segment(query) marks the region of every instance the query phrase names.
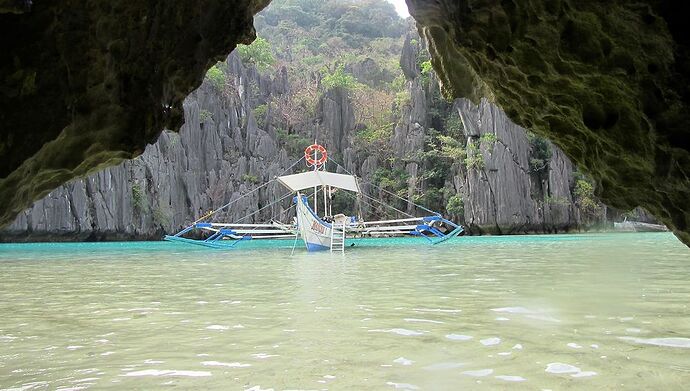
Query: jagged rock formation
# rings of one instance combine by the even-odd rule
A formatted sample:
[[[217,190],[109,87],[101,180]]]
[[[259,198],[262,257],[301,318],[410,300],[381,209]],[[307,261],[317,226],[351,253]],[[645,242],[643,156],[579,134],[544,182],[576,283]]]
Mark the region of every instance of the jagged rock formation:
[[[529,163],[532,149],[525,130],[511,122],[499,108],[483,99],[478,106],[465,99],[456,99],[452,106],[462,120],[465,145],[474,143],[479,146],[476,152],[480,164],[469,166],[465,162],[455,161],[450,171],[446,186],[453,194],[458,193],[462,195],[465,211],[464,220],[471,232],[502,233],[553,232],[573,229],[581,223],[570,192],[574,181],[572,164],[556,146],[550,144],[551,156],[546,166],[547,173],[534,173]],[[407,194],[411,198],[420,190],[422,172],[429,169],[418,157],[418,152],[424,149],[426,139],[431,131],[427,113],[432,112],[431,91],[427,91],[418,62],[420,55],[420,45],[413,43],[417,37],[408,35],[405,41],[401,58],[401,65],[408,82],[410,102],[402,111],[401,120],[396,127],[393,139],[393,149],[396,155],[406,159],[405,170],[410,176]],[[432,73],[427,84],[433,88],[437,85]]]
[[[320,97],[317,107],[318,119],[319,126],[315,139],[320,140],[330,150],[336,152],[347,150],[351,143],[350,134],[355,127],[355,120],[353,108],[348,97],[348,91],[340,87],[327,91],[324,95]]]
[[[513,124],[498,107],[483,99],[478,106],[463,99],[456,102],[456,108],[463,119],[465,135],[468,143],[477,143],[484,162],[483,166],[471,168],[465,172],[459,171],[457,175],[462,182],[459,191],[463,194],[465,209],[465,220],[470,229],[475,228],[483,232],[503,234],[533,232],[554,232],[572,230],[579,221],[570,191],[574,181],[572,164],[557,147],[551,145],[552,155],[547,165],[547,173],[544,179],[532,172],[529,163],[531,148],[525,129]],[[484,141],[486,135],[493,135],[488,141]]]
[[[267,96],[287,91],[286,80],[280,71],[275,79],[261,76],[254,68],[245,69],[236,55],[230,55],[226,61],[229,77],[222,91],[207,82],[185,100],[184,107],[185,122],[179,133],[166,131],[137,158],[59,187],[20,215],[1,235],[8,239],[37,240],[46,238],[78,240],[125,239],[159,239],[163,233],[176,230],[205,213],[248,192],[258,184],[284,172],[291,162],[284,150],[277,147],[275,137],[259,128],[252,112],[252,104],[257,105]],[[281,187],[274,183],[259,191],[258,197],[246,197],[229,209],[219,214],[219,218],[238,219],[266,205],[266,200],[279,198],[287,192]],[[288,199],[287,204],[265,209],[255,217],[264,219],[280,215],[290,204]]]
[[[199,85],[206,71],[213,63],[226,57],[238,42],[250,43],[255,36],[251,18],[270,0],[214,0],[202,3],[186,0],[155,4],[117,0],[106,2],[79,1],[68,4],[53,2],[10,0],[0,4],[0,73],[2,77],[0,92],[0,155],[3,161],[0,167],[0,224],[7,224],[18,213],[61,184],[96,169],[113,165],[141,154],[147,144],[155,141],[163,128],[178,129],[183,120],[182,100]]]
[[[139,157],[60,187],[22,213],[0,236],[6,240],[64,239],[69,240],[158,239],[163,233],[177,230],[205,213],[235,199],[255,186],[280,174],[298,157],[300,150],[287,153],[285,142],[276,130],[272,118],[282,115],[271,102],[292,91],[283,67],[272,77],[260,74],[253,66],[245,67],[234,52],[225,62],[226,81],[224,86],[206,82],[186,99],[184,104],[185,122],[179,134],[167,131]],[[572,166],[560,153],[554,153],[547,181],[536,188],[547,187],[548,194],[562,195],[564,200],[556,211],[537,202],[545,193],[532,191],[534,178],[528,171],[529,146],[524,130],[511,123],[499,109],[485,101],[478,107],[465,100],[457,100],[451,109],[458,112],[467,124],[464,137],[475,140],[487,133],[497,134],[497,143],[483,146],[486,169],[469,170],[458,161],[451,170],[446,186],[449,193],[462,195],[466,206],[465,219],[473,232],[505,233],[546,232],[573,228],[576,224],[569,188],[572,177]],[[333,156],[346,169],[370,182],[378,169],[388,165],[389,156],[365,153],[353,143],[358,126],[348,91],[340,87],[323,92],[318,101],[312,128],[302,129],[310,140],[317,139],[329,148]],[[409,176],[407,194],[412,197],[432,187],[424,180],[425,163],[419,156],[431,131],[428,114],[436,103],[427,97],[436,88],[436,80],[424,79],[416,62],[405,71],[410,77],[407,84],[410,100],[400,108],[397,125],[390,141],[390,149]],[[282,196],[286,192],[279,185],[273,184],[253,197],[249,197],[219,215],[219,219],[238,219]],[[290,216],[283,213],[290,205],[289,201],[247,219],[253,221],[275,216],[289,222]],[[408,36],[401,62],[420,57],[420,46],[409,44],[416,36]],[[258,123],[255,113],[260,106],[265,110]],[[376,213],[371,205],[363,204],[361,210]],[[365,184],[367,192],[375,193],[376,189]],[[413,206],[408,205],[408,212],[415,213]]]
[[[486,96],[503,108],[512,120],[549,138],[575,162],[595,177],[602,200],[610,205],[626,210],[641,205],[672,228],[680,239],[690,246],[690,150],[688,126],[690,122],[690,40],[687,33],[684,3],[652,0],[632,2],[624,1],[601,2],[528,0],[503,2],[495,1],[407,0],[412,15],[418,22],[420,34],[428,40],[434,68],[438,72],[446,92],[453,97],[467,97],[476,102]]]

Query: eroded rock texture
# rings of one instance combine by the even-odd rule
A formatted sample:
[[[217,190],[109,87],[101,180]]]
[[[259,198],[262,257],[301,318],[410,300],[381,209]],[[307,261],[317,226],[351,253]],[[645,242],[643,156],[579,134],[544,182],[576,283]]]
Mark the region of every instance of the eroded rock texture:
[[[581,225],[581,219],[570,191],[574,184],[573,165],[559,148],[547,142],[551,154],[543,170],[535,172],[529,163],[534,147],[530,142],[527,131],[511,122],[500,108],[483,98],[477,106],[466,99],[456,99],[449,108],[462,119],[462,130],[457,137],[463,138],[462,143],[466,146],[473,144],[477,148],[466,148],[481,164],[469,164],[454,160],[445,179],[444,191],[461,195],[464,206],[464,223],[469,233],[509,234],[543,232],[559,232],[571,230]],[[424,175],[434,169],[419,158],[418,151],[423,150],[427,139],[434,131],[434,126],[428,114],[439,110],[441,102],[434,101],[433,96],[438,89],[438,81],[433,72],[428,75],[429,80],[425,81],[417,60],[423,54],[420,45],[414,43],[419,37],[415,34],[407,37],[403,46],[401,65],[406,78],[410,99],[410,103],[402,108],[401,117],[395,128],[392,142],[396,156],[404,161],[403,167],[409,176],[407,195],[410,199],[419,193],[427,190],[423,179]]]
[[[62,185],[18,215],[14,222],[0,231],[0,241],[161,239],[164,232],[176,232],[204,214],[246,194],[259,184],[284,173],[305,169],[304,162],[289,168],[301,155],[304,147],[316,139],[327,147],[332,158],[363,179],[360,185],[369,195],[387,196],[366,182],[375,180],[377,171],[388,168],[390,156],[398,157],[394,167],[410,176],[405,187],[409,198],[440,186],[440,194],[460,194],[465,206],[464,221],[470,233],[507,233],[558,232],[577,228],[581,223],[569,191],[573,180],[572,165],[555,146],[544,175],[532,174],[528,162],[531,152],[526,131],[510,122],[496,106],[484,100],[477,106],[460,98],[452,104],[432,98],[439,90],[433,71],[427,78],[422,75],[418,62],[408,61],[421,55],[419,45],[410,45],[420,37],[411,34],[402,55],[408,77],[405,85],[411,99],[399,108],[388,153],[370,153],[355,146],[358,126],[350,95],[341,88],[324,91],[318,100],[315,116],[297,133],[306,137],[304,146],[297,148],[288,144],[289,137],[276,126],[282,115],[274,103],[293,90],[283,67],[269,74],[260,74],[253,65],[245,66],[233,52],[220,68],[226,75],[226,85],[218,86],[208,80],[186,98],[183,105],[185,122],[178,133],[166,131],[138,157]],[[443,109],[439,104],[457,113],[466,125],[459,137],[479,144],[485,166],[469,168],[460,161],[453,162],[441,184],[433,183],[424,175],[435,169],[419,153],[435,132],[429,113]],[[246,197],[216,215],[216,221],[236,221],[246,216],[245,223],[276,219],[289,222],[294,216],[289,191],[274,182],[250,197]],[[368,201],[344,211],[361,211],[373,219],[385,210]],[[286,195],[287,199],[281,204],[265,207]],[[422,212],[407,204],[409,214]],[[495,141],[486,140],[486,135],[495,135]]]
[[[681,240],[690,246],[690,92],[688,81],[690,66],[689,36],[686,31],[683,2],[659,1],[481,0],[407,0],[412,16],[417,20],[420,32],[428,41],[434,67],[438,73],[446,93],[454,97],[468,97],[477,103],[481,97],[487,97],[502,107],[513,121],[551,139],[577,164],[590,172],[598,183],[598,191],[605,202],[618,208],[629,209],[639,205],[653,213],[672,229]]]
[[[282,174],[292,161],[276,144],[275,135],[260,129],[252,112],[252,107],[266,102],[266,97],[287,91],[287,81],[280,77],[273,78],[261,76],[254,68],[246,69],[233,53],[225,62],[228,80],[222,91],[207,81],[185,99],[183,106],[185,122],[178,133],[166,131],[138,157],[58,187],[19,215],[5,230],[0,230],[0,238],[24,240],[69,240],[160,239],[164,232],[174,232],[208,212],[247,193],[260,183]],[[217,218],[235,221],[284,196],[287,190],[273,182],[250,197],[244,198],[218,214]],[[274,216],[285,218],[281,213],[291,204],[289,198],[285,204],[265,209],[253,217],[267,220]]]
[[[0,152],[0,224],[5,224],[33,202],[69,179],[141,154],[147,144],[155,141],[163,128],[178,129],[183,120],[182,102],[201,82],[206,71],[216,61],[224,59],[237,43],[249,43],[255,37],[251,19],[269,0],[230,0],[155,2],[123,1],[92,2],[80,0],[65,2],[34,2],[17,0],[0,3]]]

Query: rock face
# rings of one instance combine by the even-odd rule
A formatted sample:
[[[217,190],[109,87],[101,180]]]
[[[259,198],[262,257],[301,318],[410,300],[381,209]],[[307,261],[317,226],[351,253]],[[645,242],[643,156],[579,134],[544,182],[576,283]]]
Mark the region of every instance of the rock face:
[[[348,92],[342,88],[338,87],[328,91],[324,95],[320,97],[317,107],[318,121],[320,125],[316,131],[315,139],[319,140],[323,144],[330,150],[337,153],[350,147],[350,134],[355,127],[355,118],[353,108],[348,97]]]
[[[481,97],[487,97],[501,107],[513,121],[549,138],[577,164],[594,176],[601,198],[608,204],[626,210],[638,206],[646,208],[671,228],[681,240],[690,246],[690,150],[688,126],[690,122],[690,40],[687,33],[684,3],[652,0],[632,2],[622,1],[604,2],[523,0],[519,1],[407,0],[411,14],[418,23],[420,33],[428,40],[434,68],[438,73],[447,94],[454,97],[466,97],[478,103]]]
[[[571,193],[574,181],[572,164],[558,147],[549,143],[551,155],[545,166],[545,172],[534,172],[529,163],[533,147],[528,138],[526,130],[512,123],[498,107],[484,99],[477,105],[465,99],[456,99],[449,110],[457,113],[462,122],[462,135],[465,139],[465,146],[475,144],[476,148],[467,148],[468,154],[474,152],[477,164],[469,164],[455,160],[451,168],[445,187],[449,194],[461,194],[464,206],[464,220],[470,232],[499,234],[537,232],[555,232],[573,229],[581,223]],[[433,101],[429,98],[437,84],[432,73],[428,82],[429,90],[425,90],[424,77],[417,63],[421,47],[414,43],[416,36],[408,36],[403,47],[401,65],[408,82],[410,101],[402,110],[401,120],[396,127],[392,142],[395,155],[407,160],[404,169],[410,176],[407,194],[409,198],[424,190],[423,172],[431,169],[418,156],[419,151],[424,150],[426,140],[432,132],[430,120],[427,113],[433,112]]]
[[[255,37],[251,18],[270,0],[211,0],[201,5],[196,1],[185,0],[158,4],[117,0],[106,2],[77,1],[69,3],[18,1],[3,1],[0,7],[0,75],[0,155],[3,161],[0,167],[0,224],[7,224],[18,213],[61,184],[73,178],[139,155],[147,144],[155,141],[163,128],[178,129],[183,120],[182,102],[189,93],[199,86],[206,71],[213,63],[226,57],[238,42],[250,43]]]
[[[400,193],[411,199],[430,193],[434,209],[443,212],[451,196],[459,195],[465,212],[454,216],[466,225],[470,233],[519,233],[568,231],[582,223],[571,193],[574,183],[573,166],[558,147],[545,141],[549,154],[541,169],[535,170],[531,163],[536,147],[526,130],[512,123],[497,106],[485,99],[476,104],[463,98],[446,103],[438,94],[438,79],[433,71],[423,71],[424,44],[412,31],[404,41],[400,62],[405,78],[406,98],[394,104],[394,131],[383,147],[386,153],[360,147],[356,134],[363,125],[357,123],[350,92],[340,86],[319,94],[313,118],[286,133],[279,119],[283,116],[280,104],[293,90],[284,66],[271,75],[260,74],[254,66],[245,66],[233,52],[220,67],[226,77],[223,83],[205,82],[185,100],[183,106],[185,122],[179,133],[166,131],[137,158],[59,187],[16,218],[6,230],[0,232],[0,240],[35,240],[61,238],[71,240],[158,239],[165,232],[174,232],[213,209],[237,199],[259,184],[292,169],[291,165],[301,154],[303,146],[291,145],[289,139],[297,137],[304,146],[316,139],[327,147],[332,157],[348,171],[362,177],[364,191],[384,198],[389,195],[367,183],[376,179],[380,169],[404,177]],[[280,185],[273,183],[217,215],[217,220],[236,220],[248,215],[245,223],[277,218],[287,222],[291,219],[289,200],[264,209],[270,202],[287,194]],[[438,138],[439,131],[460,139],[467,157],[449,159],[429,149],[429,141]],[[378,81],[358,66],[374,68],[365,60],[351,70],[360,79],[373,83]],[[358,207],[366,213],[383,214],[385,210],[365,202]],[[453,133],[445,121],[450,116],[457,116],[460,127]],[[397,204],[409,214],[422,212],[411,204]]]
[[[571,229],[579,223],[570,190],[573,185],[573,166],[560,149],[551,145],[552,155],[547,165],[545,178],[532,172],[529,163],[531,148],[525,129],[513,124],[499,108],[483,99],[478,106],[464,99],[456,101],[455,106],[463,121],[467,143],[477,143],[484,163],[457,174],[462,184],[458,190],[463,194],[465,209],[465,219],[470,229],[475,228],[482,232],[503,234],[533,232],[557,232]]]
[[[166,131],[137,158],[59,187],[16,218],[10,226],[0,233],[0,240],[64,239],[69,240],[157,239],[165,232],[174,232],[209,211],[238,198],[259,184],[285,172],[299,156],[302,150],[287,152],[289,147],[274,128],[272,118],[281,115],[271,103],[292,91],[284,67],[272,77],[260,74],[253,66],[245,67],[233,52],[224,63],[225,85],[215,85],[207,80],[183,102],[185,122],[179,133]],[[453,163],[443,189],[444,193],[461,195],[465,206],[465,220],[472,233],[505,233],[548,232],[572,229],[579,223],[570,194],[573,166],[555,146],[547,174],[540,179],[531,174],[528,161],[531,147],[524,129],[512,124],[498,108],[485,100],[478,106],[460,98],[450,105],[431,99],[438,87],[433,75],[424,78],[417,63],[408,60],[420,56],[420,44],[411,44],[419,37],[409,35],[400,61],[407,64],[407,89],[410,99],[400,107],[394,132],[389,142],[391,151],[408,177],[406,193],[410,199],[436,185],[425,179],[425,173],[432,169],[420,155],[433,132],[430,112],[442,109],[433,105],[446,105],[448,110],[456,112],[464,124],[462,137],[471,142],[481,142],[484,167],[468,168],[461,162]],[[322,93],[317,104],[313,127],[309,130],[307,143],[316,139],[327,147],[336,161],[363,179],[365,190],[374,195],[377,190],[367,184],[381,167],[387,167],[390,156],[364,153],[353,144],[358,125],[348,92],[340,87]],[[287,194],[282,187],[274,183],[218,214],[218,219],[237,220]],[[244,220],[250,222],[276,218],[289,222],[290,201],[286,201]],[[363,212],[376,212],[372,205],[362,204]],[[545,196],[560,200],[558,204],[544,203]],[[486,134],[496,135],[496,142],[485,142]],[[414,205],[407,205],[407,213],[415,213]]]
[[[87,240],[114,239],[159,239],[163,233],[175,231],[212,209],[236,199],[261,183],[285,172],[291,162],[285,151],[277,147],[275,137],[259,128],[252,112],[252,104],[259,104],[264,97],[273,93],[279,94],[287,90],[286,80],[279,75],[274,79],[263,77],[253,69],[246,70],[233,53],[226,61],[228,80],[222,90],[206,82],[186,99],[183,106],[186,120],[179,133],[166,131],[137,158],[59,187],[19,216],[1,235],[9,239],[16,237],[26,240],[54,239],[58,238]],[[236,220],[265,206],[269,199],[278,199],[287,193],[280,185],[273,183],[258,192],[256,197],[245,197],[217,217]],[[282,217],[282,211],[291,205],[289,201],[268,208],[244,221]]]

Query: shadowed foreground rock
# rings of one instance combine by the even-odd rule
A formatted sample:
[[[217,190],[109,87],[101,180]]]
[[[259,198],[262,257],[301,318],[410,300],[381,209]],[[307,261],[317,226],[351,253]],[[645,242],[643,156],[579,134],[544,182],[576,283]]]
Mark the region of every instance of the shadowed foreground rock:
[[[689,37],[685,29],[683,2],[643,1],[581,1],[527,0],[517,1],[407,0],[412,16],[417,20],[420,33],[428,40],[434,68],[438,73],[446,94],[455,97],[467,97],[477,102],[482,97],[488,97],[502,107],[513,121],[546,136],[561,148],[573,161],[593,175],[603,202],[618,208],[629,209],[641,205],[670,226],[683,242],[690,245],[690,93],[688,82],[690,67]]]
[[[223,60],[238,43],[250,43],[255,37],[252,21],[253,15],[265,6],[269,0],[230,0],[155,2],[122,1],[92,2],[82,1],[56,2],[4,0],[0,2],[0,125],[0,225],[6,224],[18,213],[58,186],[73,178],[139,155],[147,144],[155,141],[163,128],[178,129],[183,120],[182,100],[200,84],[207,69],[218,60]]]

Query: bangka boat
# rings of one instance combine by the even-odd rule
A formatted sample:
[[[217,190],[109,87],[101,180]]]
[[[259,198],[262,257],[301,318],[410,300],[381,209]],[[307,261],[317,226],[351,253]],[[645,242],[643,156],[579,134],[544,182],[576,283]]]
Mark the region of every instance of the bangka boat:
[[[622,223],[614,222],[614,230],[621,232],[667,232],[668,228],[664,225],[647,223],[636,221],[628,221],[626,217]]]
[[[326,148],[316,143],[306,148],[303,157],[288,168],[286,173],[302,161],[306,162],[309,171],[276,177],[202,217],[174,235],[165,235],[164,240],[213,248],[233,248],[245,240],[280,239],[301,238],[308,251],[331,251],[344,252],[348,240],[371,237],[419,237],[429,244],[439,244],[463,233],[463,227],[445,218],[439,213],[428,209],[372,183],[367,185],[411,205],[427,214],[416,216],[395,208],[363,192],[359,179],[340,165],[332,161],[340,172],[326,171],[326,164],[329,160]],[[230,207],[241,199],[250,196],[273,181],[277,181],[288,190],[288,194],[234,222],[213,222],[215,214]],[[348,192],[360,202],[371,206],[370,201],[393,209],[401,218],[383,220],[365,221],[361,214],[333,214],[333,194],[340,191]],[[266,208],[286,200],[288,196],[292,196],[292,205],[295,209],[295,214],[292,222],[287,223],[274,220],[258,223],[243,223],[247,218]]]

